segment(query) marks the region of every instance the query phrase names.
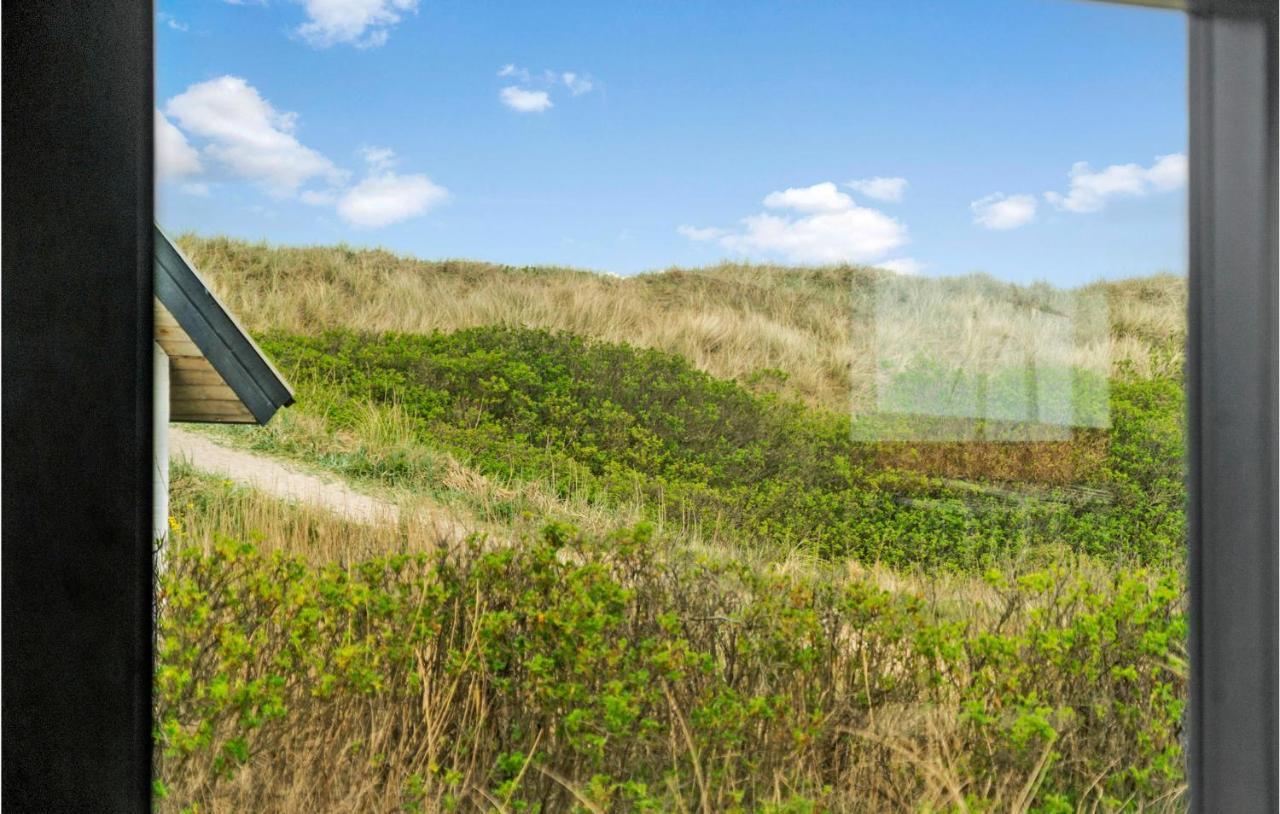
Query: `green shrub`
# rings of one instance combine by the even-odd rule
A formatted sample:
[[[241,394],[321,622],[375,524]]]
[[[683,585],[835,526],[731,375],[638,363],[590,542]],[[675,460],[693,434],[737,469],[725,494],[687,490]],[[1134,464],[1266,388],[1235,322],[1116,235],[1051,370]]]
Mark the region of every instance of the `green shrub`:
[[[731,381],[713,379],[676,355],[586,340],[568,334],[513,328],[477,328],[449,334],[376,336],[334,331],[317,337],[266,335],[263,345],[300,380],[325,395],[304,408],[325,416],[333,430],[351,425],[367,403],[395,404],[413,418],[417,443],[445,448],[491,478],[548,482],[558,491],[610,506],[640,498],[653,519],[692,527],[706,537],[780,549],[803,547],[829,557],[852,557],[899,566],[978,568],[1028,550],[1066,546],[1089,555],[1168,563],[1183,558],[1182,399],[1179,381],[1128,378],[1111,382],[1109,412],[1113,419],[1103,463],[1085,479],[1091,493],[1045,486],[1022,490],[975,488],[901,469],[884,468],[876,444],[856,441],[850,416],[822,412],[773,395],[758,395]],[[407,464],[402,460],[364,470],[395,478]]]
[[[477,541],[450,550],[318,567],[224,539],[211,551],[179,549],[161,580],[156,681],[158,777],[173,807],[231,800],[255,810],[276,810],[299,772],[315,807],[335,806],[351,783],[372,784],[359,808],[378,811],[392,799],[414,810],[488,809],[496,799],[509,811],[870,811],[951,806],[960,793],[971,810],[1007,810],[1021,794],[1049,811],[1058,802],[1137,806],[1178,791],[1182,781],[1179,729],[1185,690],[1184,621],[1179,577],[1142,572],[1091,579],[1059,569],[987,577],[999,604],[956,615],[915,594],[890,594],[860,579],[780,575],[662,545],[642,526],[596,541],[554,525],[519,547],[494,549]]]

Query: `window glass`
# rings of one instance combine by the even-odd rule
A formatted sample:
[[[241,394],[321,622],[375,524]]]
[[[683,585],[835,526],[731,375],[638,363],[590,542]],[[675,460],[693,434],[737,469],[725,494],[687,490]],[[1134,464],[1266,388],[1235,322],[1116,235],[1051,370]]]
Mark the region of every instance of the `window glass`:
[[[1184,358],[1186,294],[1185,17],[1173,12],[1066,1],[518,4],[383,0],[374,3],[159,3],[157,13],[158,223],[275,370],[232,376],[175,312],[164,318],[170,406],[168,503],[157,601],[156,794],[160,811],[1165,811],[1184,807],[1183,716],[1186,688]],[[260,422],[244,391],[272,374],[288,382],[296,400]]]

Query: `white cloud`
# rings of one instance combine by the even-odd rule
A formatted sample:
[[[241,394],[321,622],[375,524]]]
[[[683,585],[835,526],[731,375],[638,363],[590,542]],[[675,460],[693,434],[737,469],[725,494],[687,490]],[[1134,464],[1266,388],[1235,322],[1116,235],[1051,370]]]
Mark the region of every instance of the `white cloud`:
[[[573,72],[562,72],[561,77],[564,84],[575,97],[593,90],[595,86],[593,79],[588,76],[583,76]]]
[[[361,155],[368,164],[375,170],[384,171],[390,169],[395,163],[396,159],[394,151],[389,148],[375,147],[363,147],[360,151]]]
[[[713,227],[708,227],[702,228],[685,225],[677,226],[676,232],[690,240],[699,241],[710,241],[725,236],[728,232],[724,229]]]
[[[296,30],[312,47],[325,48],[338,44],[350,44],[358,48],[380,47],[387,41],[390,29],[401,21],[404,14],[416,12],[419,0],[301,0],[309,21]]]
[[[1103,208],[1108,198],[1123,195],[1139,196],[1145,192],[1145,171],[1137,164],[1112,165],[1099,172],[1094,172],[1086,162],[1077,162],[1071,169],[1069,192],[1064,196],[1055,192],[1046,193],[1046,199],[1061,209],[1078,213],[1098,211]]]
[[[181,131],[157,109],[154,120],[155,134],[155,161],[157,177],[161,182],[173,180],[200,173],[203,168],[198,152],[189,143]]]
[[[448,198],[448,190],[433,183],[424,175],[397,175],[389,171],[366,178],[342,195],[337,205],[338,214],[347,222],[358,227],[373,228],[391,225],[421,214]]]
[[[1188,174],[1188,161],[1185,154],[1177,153],[1157,157],[1154,163],[1147,171],[1147,179],[1156,191],[1167,191],[1176,189],[1186,186]]]
[[[1187,161],[1184,154],[1171,154],[1157,157],[1149,168],[1134,163],[1113,165],[1096,171],[1086,162],[1075,162],[1069,172],[1069,188],[1065,195],[1055,192],[1045,192],[1045,199],[1061,210],[1079,213],[1097,212],[1103,209],[1112,197],[1141,197],[1153,192],[1168,191],[1182,187],[1186,183]]]
[[[852,180],[845,185],[872,199],[888,202],[901,202],[908,184],[906,178],[896,177],[877,177],[872,178]]]
[[[341,183],[346,175],[318,152],[301,144],[292,133],[296,125],[296,113],[280,113],[241,77],[224,76],[193,85],[167,102],[165,109],[187,132],[208,140],[204,153],[222,164],[236,175],[258,184],[273,196],[284,197],[295,194],[302,185],[313,179],[322,178],[333,184]]]
[[[503,103],[515,111],[526,113],[540,113],[554,106],[547,92],[539,90],[530,90],[514,86],[509,86],[502,89],[500,93],[500,98]]]
[[[824,182],[807,187],[799,188],[789,188],[783,191],[775,191],[766,196],[763,201],[766,207],[775,209],[784,208],[806,213],[837,212],[854,208],[854,201],[846,194],[838,191],[836,185],[830,182]]]
[[[793,263],[842,263],[871,261],[884,255],[907,242],[907,229],[902,223],[876,210],[856,205],[849,196],[838,191],[834,183],[824,182],[811,186],[772,192],[764,198],[764,205],[771,209],[788,209],[797,214],[786,215],[762,213],[746,217],[742,221],[744,228],[740,231],[682,226],[676,230],[689,239],[702,241],[717,240],[725,249],[751,257],[780,257]]]
[[[542,112],[554,106],[551,96],[553,92],[559,93],[561,87],[568,90],[570,96],[577,97],[595,90],[598,86],[596,80],[588,74],[571,71],[558,72],[546,68],[538,74],[514,63],[506,63],[496,73],[497,77],[514,81],[521,84],[504,87],[500,92],[500,100],[509,107],[520,112]]]
[[[1036,199],[1030,195],[1022,194],[1006,196],[1002,193],[995,193],[971,202],[971,209],[974,215],[974,223],[991,230],[1009,230],[1025,225],[1034,219],[1037,208]]]
[[[511,63],[507,63],[497,72],[497,76],[503,78],[514,77],[521,81],[527,82],[530,81],[530,74],[528,70],[517,66]]]
[[[228,76],[191,86],[167,103],[164,109],[187,133],[207,139],[203,156],[216,160],[234,175],[258,185],[276,198],[297,198],[302,204],[335,208],[343,220],[352,225],[365,228],[387,226],[419,215],[448,198],[448,191],[421,174],[397,174],[391,170],[397,160],[395,152],[388,147],[364,146],[358,152],[368,166],[368,174],[356,186],[347,187],[349,175],[318,152],[301,144],[292,132],[296,128],[297,114],[276,111],[252,86],[239,77]],[[187,141],[182,130],[157,110],[157,169],[169,179],[194,175],[202,170],[201,156]],[[209,189],[205,183],[187,183],[181,188],[189,194],[208,195]],[[323,186],[303,189],[316,180]]]
[[[172,15],[165,12],[157,12],[157,19],[164,22],[170,29],[182,32],[189,31],[189,25],[181,21]]]
[[[910,257],[903,257],[875,263],[880,268],[904,275],[917,275],[926,265]]]
[[[847,211],[817,214],[801,218],[789,218],[763,214],[745,218],[746,232],[725,236],[720,242],[727,248],[747,255],[779,255],[794,263],[820,263],[865,262],[880,256],[906,242],[906,229],[899,222],[875,210],[855,206]]]

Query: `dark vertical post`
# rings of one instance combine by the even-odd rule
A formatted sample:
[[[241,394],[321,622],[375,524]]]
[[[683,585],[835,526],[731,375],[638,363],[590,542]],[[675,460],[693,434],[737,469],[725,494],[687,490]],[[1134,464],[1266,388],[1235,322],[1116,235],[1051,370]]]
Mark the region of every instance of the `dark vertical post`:
[[[1193,4],[1190,22],[1190,270],[1191,286],[1188,382],[1191,464],[1190,500],[1191,690],[1189,713],[1189,775],[1193,811],[1240,814],[1280,811],[1277,793],[1277,676],[1277,487],[1276,29],[1274,1],[1221,0]]]
[[[3,5],[3,542],[3,799],[6,812],[146,811],[150,802],[151,543],[152,185],[152,6],[147,2],[44,0]]]

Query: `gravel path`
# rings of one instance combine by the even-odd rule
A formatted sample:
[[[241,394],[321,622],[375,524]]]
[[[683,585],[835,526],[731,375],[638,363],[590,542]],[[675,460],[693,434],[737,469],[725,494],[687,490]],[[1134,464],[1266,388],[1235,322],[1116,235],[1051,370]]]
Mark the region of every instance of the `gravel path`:
[[[337,478],[308,473],[279,460],[239,449],[224,446],[205,436],[171,426],[169,432],[170,458],[176,460],[185,460],[196,469],[226,478],[279,498],[304,502],[323,507],[352,521],[367,524],[399,524],[401,508],[394,503],[358,492]],[[451,518],[423,511],[420,518],[429,521],[447,538],[461,539],[467,535],[466,529]]]

